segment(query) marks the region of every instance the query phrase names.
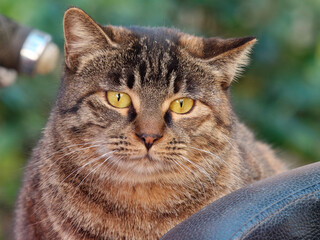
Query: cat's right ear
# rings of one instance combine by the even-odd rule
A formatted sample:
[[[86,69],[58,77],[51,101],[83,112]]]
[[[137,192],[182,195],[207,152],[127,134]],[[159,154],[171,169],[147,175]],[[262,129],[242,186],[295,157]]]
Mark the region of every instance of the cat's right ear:
[[[112,41],[107,35],[99,24],[98,24],[83,11],[78,8],[72,7],[66,11],[64,16],[63,23],[65,42],[64,49],[65,47],[65,62],[67,67],[72,71],[76,71],[81,61],[81,57],[82,57],[86,54],[98,49],[105,48],[106,46],[117,47],[117,44]]]
[[[240,73],[243,67],[247,65],[249,61],[249,54],[253,46],[257,40],[255,37],[246,37],[225,39],[217,38],[203,38],[195,37],[185,34],[180,39],[180,44],[185,47],[190,54],[195,57],[201,60],[212,67],[215,71],[216,77],[217,75],[221,85],[224,89],[228,89],[232,81],[238,73]]]

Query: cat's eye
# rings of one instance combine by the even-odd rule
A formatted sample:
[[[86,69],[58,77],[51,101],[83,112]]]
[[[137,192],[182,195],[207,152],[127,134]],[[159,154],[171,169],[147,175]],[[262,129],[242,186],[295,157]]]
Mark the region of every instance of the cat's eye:
[[[188,113],[192,108],[194,104],[194,100],[190,98],[181,98],[177,99],[172,102],[171,103],[169,109],[170,107],[170,110],[176,113],[181,114]]]
[[[107,91],[107,99],[110,105],[117,108],[126,108],[130,106],[131,104],[131,99],[129,95],[125,93],[113,91]]]

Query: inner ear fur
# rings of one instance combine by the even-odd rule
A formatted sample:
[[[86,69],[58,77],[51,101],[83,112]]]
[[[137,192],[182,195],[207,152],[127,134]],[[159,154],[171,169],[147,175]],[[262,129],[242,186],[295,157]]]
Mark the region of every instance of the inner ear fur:
[[[191,55],[197,58],[201,61],[212,66],[216,72],[221,76],[219,78],[223,87],[224,88],[228,88],[235,77],[241,70],[245,66],[249,63],[249,54],[254,44],[256,43],[257,39],[254,37],[230,38],[231,39],[211,38],[203,38],[195,37],[188,35],[181,38],[180,42],[187,50]]]
[[[92,51],[110,46],[116,47],[118,45],[114,42],[113,42],[100,25],[98,24],[83,11],[81,9],[73,7],[68,9],[65,13],[63,23],[65,42],[64,49],[65,47],[65,63],[69,69],[75,71],[78,67],[81,56]]]

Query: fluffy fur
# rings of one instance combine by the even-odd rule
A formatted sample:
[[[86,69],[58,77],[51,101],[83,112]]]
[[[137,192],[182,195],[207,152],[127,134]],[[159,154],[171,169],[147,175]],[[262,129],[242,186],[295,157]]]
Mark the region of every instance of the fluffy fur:
[[[247,63],[249,51],[256,40],[251,37],[232,39],[204,38],[192,36],[173,29],[155,28],[100,26],[80,9],[70,8],[66,13],[64,19],[65,45],[65,68],[57,100],[43,134],[27,166],[22,187],[17,204],[16,215],[15,240],[56,239],[157,239],[180,222],[213,201],[243,186],[284,170],[284,166],[266,145],[257,141],[246,127],[238,121],[232,109],[229,97],[229,86],[240,68]],[[105,98],[108,90],[126,92],[133,101],[129,108],[119,109],[112,107]],[[169,110],[170,103],[181,96],[195,99],[195,105],[189,113],[177,114]],[[153,138],[152,147],[148,150],[142,136]]]

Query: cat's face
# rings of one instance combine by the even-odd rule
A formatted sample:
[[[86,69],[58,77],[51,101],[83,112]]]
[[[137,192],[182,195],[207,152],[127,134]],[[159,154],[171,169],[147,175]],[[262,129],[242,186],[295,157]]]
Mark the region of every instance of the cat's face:
[[[66,44],[66,65],[65,76],[61,87],[54,118],[55,130],[64,145],[80,146],[87,149],[81,151],[72,149],[83,164],[92,164],[103,175],[122,177],[122,181],[147,181],[156,179],[158,175],[169,177],[177,172],[207,174],[207,166],[211,164],[219,167],[222,163],[221,159],[230,144],[233,115],[229,101],[227,89],[239,66],[244,62],[245,54],[256,39],[248,38],[227,40],[198,38],[170,29],[160,28],[156,29],[138,28],[101,27],[80,10],[72,8],[67,11],[64,21]]]

